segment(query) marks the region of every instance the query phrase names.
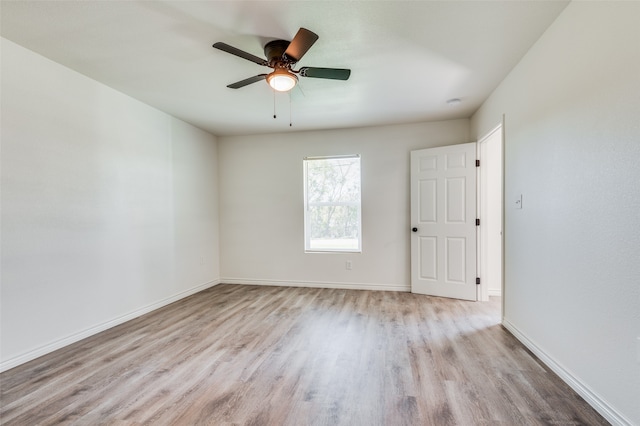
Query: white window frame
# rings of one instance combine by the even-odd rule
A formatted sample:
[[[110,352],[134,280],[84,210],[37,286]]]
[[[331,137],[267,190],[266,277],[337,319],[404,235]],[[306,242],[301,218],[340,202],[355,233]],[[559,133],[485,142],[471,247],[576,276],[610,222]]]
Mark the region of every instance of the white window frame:
[[[360,154],[354,154],[352,155],[338,155],[311,157],[304,157],[303,162],[303,176],[304,198],[304,229],[305,253],[362,253],[362,163]],[[307,166],[309,161],[319,160],[342,159],[345,158],[358,158],[360,163],[360,196],[358,201],[348,202],[339,202],[333,203],[325,202],[308,204],[308,183],[307,174],[308,168]],[[358,235],[357,248],[353,249],[345,248],[311,248],[311,238],[309,226],[309,216],[308,212],[310,206],[356,206],[358,211],[357,215],[358,225]]]

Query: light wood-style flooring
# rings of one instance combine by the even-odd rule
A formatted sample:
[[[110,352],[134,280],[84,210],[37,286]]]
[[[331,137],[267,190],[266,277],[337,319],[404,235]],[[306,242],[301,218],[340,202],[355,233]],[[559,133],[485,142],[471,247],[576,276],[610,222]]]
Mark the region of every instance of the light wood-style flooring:
[[[609,424],[500,325],[498,302],[468,302],[403,293],[325,289],[219,285],[1,374],[0,423],[4,425],[142,425],[351,425],[604,425]]]

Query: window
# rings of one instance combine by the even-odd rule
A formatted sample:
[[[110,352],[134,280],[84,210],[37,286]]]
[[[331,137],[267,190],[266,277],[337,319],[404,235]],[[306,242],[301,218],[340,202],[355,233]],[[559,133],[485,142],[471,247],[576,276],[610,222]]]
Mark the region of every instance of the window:
[[[305,211],[304,215],[305,231],[305,250],[313,252],[322,251],[347,252],[361,252],[361,186],[360,155],[354,155],[350,156],[318,157],[308,157],[304,159],[304,191]]]

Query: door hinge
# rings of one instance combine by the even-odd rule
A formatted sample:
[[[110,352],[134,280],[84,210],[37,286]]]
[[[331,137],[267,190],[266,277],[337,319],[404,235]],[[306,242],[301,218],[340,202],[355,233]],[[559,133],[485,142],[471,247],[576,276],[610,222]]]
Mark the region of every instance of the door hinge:
[[[480,220],[478,217],[476,220],[476,226],[480,226]]]
[[[478,276],[476,279],[476,285],[480,285],[480,279]]]
[[[476,167],[480,167],[480,161],[478,158],[476,161]]]

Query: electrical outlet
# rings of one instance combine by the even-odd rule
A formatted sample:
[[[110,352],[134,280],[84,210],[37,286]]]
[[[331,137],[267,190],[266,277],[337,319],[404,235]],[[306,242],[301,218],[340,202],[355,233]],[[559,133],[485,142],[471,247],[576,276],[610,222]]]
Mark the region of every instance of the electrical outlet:
[[[352,270],[352,262],[349,260],[348,260],[345,262],[345,266],[346,270]]]

